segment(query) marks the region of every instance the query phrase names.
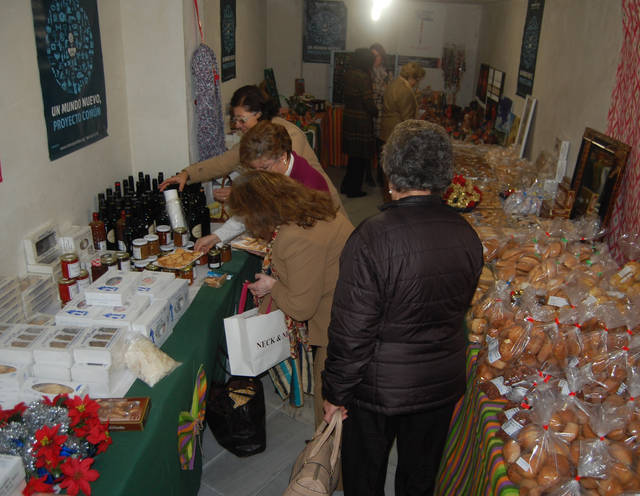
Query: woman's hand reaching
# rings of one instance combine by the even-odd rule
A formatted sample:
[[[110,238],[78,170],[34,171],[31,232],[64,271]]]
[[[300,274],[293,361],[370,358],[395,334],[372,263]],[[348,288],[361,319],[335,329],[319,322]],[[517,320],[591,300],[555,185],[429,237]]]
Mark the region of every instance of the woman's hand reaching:
[[[262,273],[255,274],[256,281],[248,285],[247,287],[255,297],[262,297],[270,293],[277,279]]]

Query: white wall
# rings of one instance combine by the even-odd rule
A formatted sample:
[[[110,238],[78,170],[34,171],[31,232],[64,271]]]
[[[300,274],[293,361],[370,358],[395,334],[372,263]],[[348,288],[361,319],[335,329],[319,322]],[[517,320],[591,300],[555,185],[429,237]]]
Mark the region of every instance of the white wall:
[[[146,0],[120,0],[126,81],[126,90],[129,112],[131,159],[132,172],[143,171],[154,175],[161,171],[171,175],[189,163],[189,145],[186,98],[185,68],[183,17],[183,5],[173,0],[154,0],[152,9]]]
[[[622,21],[621,2],[610,0],[565,0],[545,3],[532,96],[538,99],[535,119],[529,139],[529,158],[535,159],[542,150],[552,150],[555,137],[571,140],[571,147],[568,162],[568,176],[572,174],[585,126],[606,132],[607,115],[614,86],[622,38]],[[504,95],[514,100],[514,113],[521,116],[524,99],[516,95],[517,80],[523,29],[527,6],[527,0],[506,0],[485,6],[479,51],[479,60],[506,72]]]
[[[33,20],[30,2],[2,2],[0,19],[0,65],[4,74],[0,81],[0,108],[3,117],[0,121],[0,157],[3,181],[0,185],[0,221],[2,228],[0,239],[0,275],[14,275],[25,270],[21,241],[27,233],[50,219],[59,223],[87,224],[94,205],[96,192],[115,180],[127,176],[131,170],[128,114],[125,90],[126,84],[119,2],[98,2],[107,101],[108,137],[52,162],[49,158],[35,43]]]
[[[467,69],[457,98],[458,102],[466,103],[471,99],[474,91],[475,68],[477,64],[476,53],[479,37],[482,8],[476,5],[446,4],[425,1],[393,0],[392,6],[384,11],[380,20],[374,23],[370,16],[371,0],[344,0],[347,10],[347,29],[346,50],[353,50],[359,47],[368,47],[374,42],[382,43],[388,53],[405,52],[412,42],[408,37],[413,35],[418,24],[414,14],[427,10],[433,12],[437,23],[438,38],[424,50],[410,50],[414,53],[400,53],[404,55],[416,55],[441,58],[444,44],[453,43],[465,46]],[[306,92],[323,99],[330,99],[329,90],[330,64],[302,63],[303,0],[267,0],[267,67],[273,67],[280,95],[289,96],[294,93],[294,79],[302,76],[305,80]],[[429,69],[421,85],[429,85],[436,90],[443,89],[442,69]]]

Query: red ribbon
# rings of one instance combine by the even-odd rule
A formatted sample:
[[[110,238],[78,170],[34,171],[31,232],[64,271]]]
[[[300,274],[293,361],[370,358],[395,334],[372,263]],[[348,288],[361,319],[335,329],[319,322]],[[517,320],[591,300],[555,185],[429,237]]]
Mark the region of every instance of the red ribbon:
[[[198,0],[194,0],[195,9],[196,13],[197,20],[201,38],[201,43],[204,43],[204,39],[201,22],[200,19],[198,5]]]

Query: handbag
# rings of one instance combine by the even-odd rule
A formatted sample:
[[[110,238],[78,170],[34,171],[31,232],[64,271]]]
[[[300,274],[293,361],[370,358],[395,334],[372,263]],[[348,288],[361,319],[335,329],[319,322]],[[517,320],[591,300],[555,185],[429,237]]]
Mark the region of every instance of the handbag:
[[[213,383],[210,387],[209,396],[206,407],[206,420],[214,436],[220,445],[237,456],[244,457],[259,453],[266,449],[266,429],[264,392],[262,382],[258,379],[246,377],[231,377],[225,384]]]
[[[239,314],[224,319],[225,332],[230,369],[232,375],[255,377],[290,356],[290,345],[284,313],[280,310],[264,314],[258,314],[258,307],[244,312],[247,296],[247,282],[243,286],[239,306]]]
[[[334,414],[329,424],[324,420],[316,431],[311,441],[309,441],[295,462],[291,473],[289,485],[282,496],[329,496],[334,492],[338,484],[340,472],[340,455],[342,431],[342,412],[338,410]]]

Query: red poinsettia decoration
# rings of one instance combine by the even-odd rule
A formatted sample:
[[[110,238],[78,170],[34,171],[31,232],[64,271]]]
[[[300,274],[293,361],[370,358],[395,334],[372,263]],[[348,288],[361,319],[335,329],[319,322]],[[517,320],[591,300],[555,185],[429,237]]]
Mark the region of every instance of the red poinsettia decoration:
[[[11,409],[5,410],[0,409],[0,427],[6,425],[7,423],[20,417],[27,408],[26,404],[22,402],[15,406]]]
[[[80,460],[73,458],[67,458],[61,466],[62,473],[66,476],[60,484],[61,488],[66,489],[67,493],[72,496],[77,495],[80,490],[87,496],[91,496],[91,488],[89,483],[95,481],[99,476],[98,471],[90,468],[94,460],[93,458],[87,458]]]
[[[26,487],[23,490],[23,495],[27,496],[31,496],[35,493],[53,493],[54,489],[51,485],[45,482],[47,477],[46,475],[39,478],[33,477],[27,481]]]

